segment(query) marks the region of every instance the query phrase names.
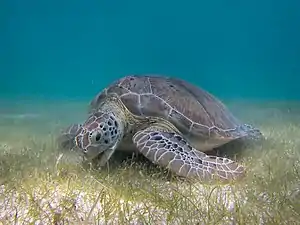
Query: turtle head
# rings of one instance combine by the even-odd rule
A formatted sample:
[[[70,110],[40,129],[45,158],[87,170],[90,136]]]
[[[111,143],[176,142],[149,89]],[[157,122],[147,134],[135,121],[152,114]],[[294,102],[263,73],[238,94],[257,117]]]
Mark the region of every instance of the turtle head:
[[[121,139],[123,135],[121,134],[123,133],[122,124],[118,120],[116,116],[112,113],[98,112],[91,114],[82,126],[75,139],[76,146],[81,149],[84,155],[87,160],[91,160],[97,157],[101,153],[109,149],[115,148]]]

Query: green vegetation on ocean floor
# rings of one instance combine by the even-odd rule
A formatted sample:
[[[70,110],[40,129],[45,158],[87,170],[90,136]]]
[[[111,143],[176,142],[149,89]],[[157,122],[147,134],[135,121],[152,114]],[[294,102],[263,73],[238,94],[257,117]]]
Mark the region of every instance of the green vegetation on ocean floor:
[[[111,163],[109,170],[97,171],[83,168],[75,164],[70,155],[66,154],[61,158],[55,143],[55,129],[50,133],[42,129],[53,123],[52,119],[27,118],[1,117],[0,123],[0,224],[48,224],[300,224],[300,105],[294,104],[289,105],[285,104],[278,105],[274,104],[247,105],[233,104],[232,108],[243,109],[239,116],[248,121],[253,122],[259,126],[268,139],[263,146],[252,147],[243,151],[237,160],[246,166],[248,171],[246,177],[241,181],[229,184],[206,184],[185,182],[175,177],[167,175],[165,171],[147,163],[134,159],[120,163]]]

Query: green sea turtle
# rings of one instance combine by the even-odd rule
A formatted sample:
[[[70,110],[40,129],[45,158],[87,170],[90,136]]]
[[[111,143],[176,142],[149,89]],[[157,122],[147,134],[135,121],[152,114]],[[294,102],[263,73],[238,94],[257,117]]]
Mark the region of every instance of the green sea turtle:
[[[238,178],[244,174],[245,168],[234,161],[226,158],[207,155],[205,152],[240,138],[245,138],[249,140],[260,139],[264,136],[259,130],[250,125],[239,122],[220,101],[206,91],[180,79],[156,75],[132,75],[121,78],[103,90],[91,101],[88,119],[82,124],[73,124],[60,135],[60,144],[67,148],[77,147],[83,153],[85,160],[89,161],[99,156],[99,166],[105,165],[115,151],[135,151],[142,154],[152,162],[168,169],[179,176],[198,179],[218,177],[226,180]]]

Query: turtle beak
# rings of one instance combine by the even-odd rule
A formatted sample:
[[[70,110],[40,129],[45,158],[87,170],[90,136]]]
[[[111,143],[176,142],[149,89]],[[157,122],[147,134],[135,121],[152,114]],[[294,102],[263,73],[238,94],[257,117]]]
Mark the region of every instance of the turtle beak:
[[[104,149],[97,146],[92,146],[92,145],[90,146],[85,149],[83,149],[84,157],[87,161],[90,161],[101,156],[103,154],[104,150]]]
[[[82,129],[80,133],[76,136],[76,144],[83,154],[84,159],[87,161],[91,161],[98,157],[98,156],[106,150],[103,146],[94,144],[92,144],[90,138],[90,134],[89,130],[85,129]]]

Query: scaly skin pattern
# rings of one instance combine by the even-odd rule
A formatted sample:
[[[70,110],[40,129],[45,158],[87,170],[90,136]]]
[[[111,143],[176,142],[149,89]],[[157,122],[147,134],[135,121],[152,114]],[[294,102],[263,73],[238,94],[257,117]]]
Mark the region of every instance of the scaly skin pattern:
[[[168,169],[179,176],[193,179],[206,180],[217,178],[223,180],[230,180],[239,178],[244,175],[244,167],[229,159],[220,157],[210,156],[192,147],[184,137],[179,132],[174,126],[166,121],[162,120],[156,123],[146,124],[139,129],[133,135],[132,140],[137,150],[152,162]],[[118,146],[124,135],[124,128],[127,128],[127,133],[130,126],[127,122],[124,116],[122,121],[112,112],[107,110],[104,112],[97,112],[91,115],[82,126],[75,139],[76,145],[87,155],[87,159],[93,159],[103,152],[105,153],[100,159],[102,167],[109,159]],[[108,157],[104,156],[108,151]],[[133,130],[135,126],[131,126]],[[111,153],[109,149],[113,149]]]
[[[146,157],[154,163],[166,168],[167,168],[176,174],[183,177],[195,179],[205,180],[214,178],[218,178],[222,180],[230,180],[239,178],[244,175],[244,167],[229,159],[220,157],[210,156],[193,148],[182,136],[171,131],[167,132],[161,130],[159,124],[156,126],[150,127],[144,130],[138,132],[134,135],[133,140],[140,152]]]

